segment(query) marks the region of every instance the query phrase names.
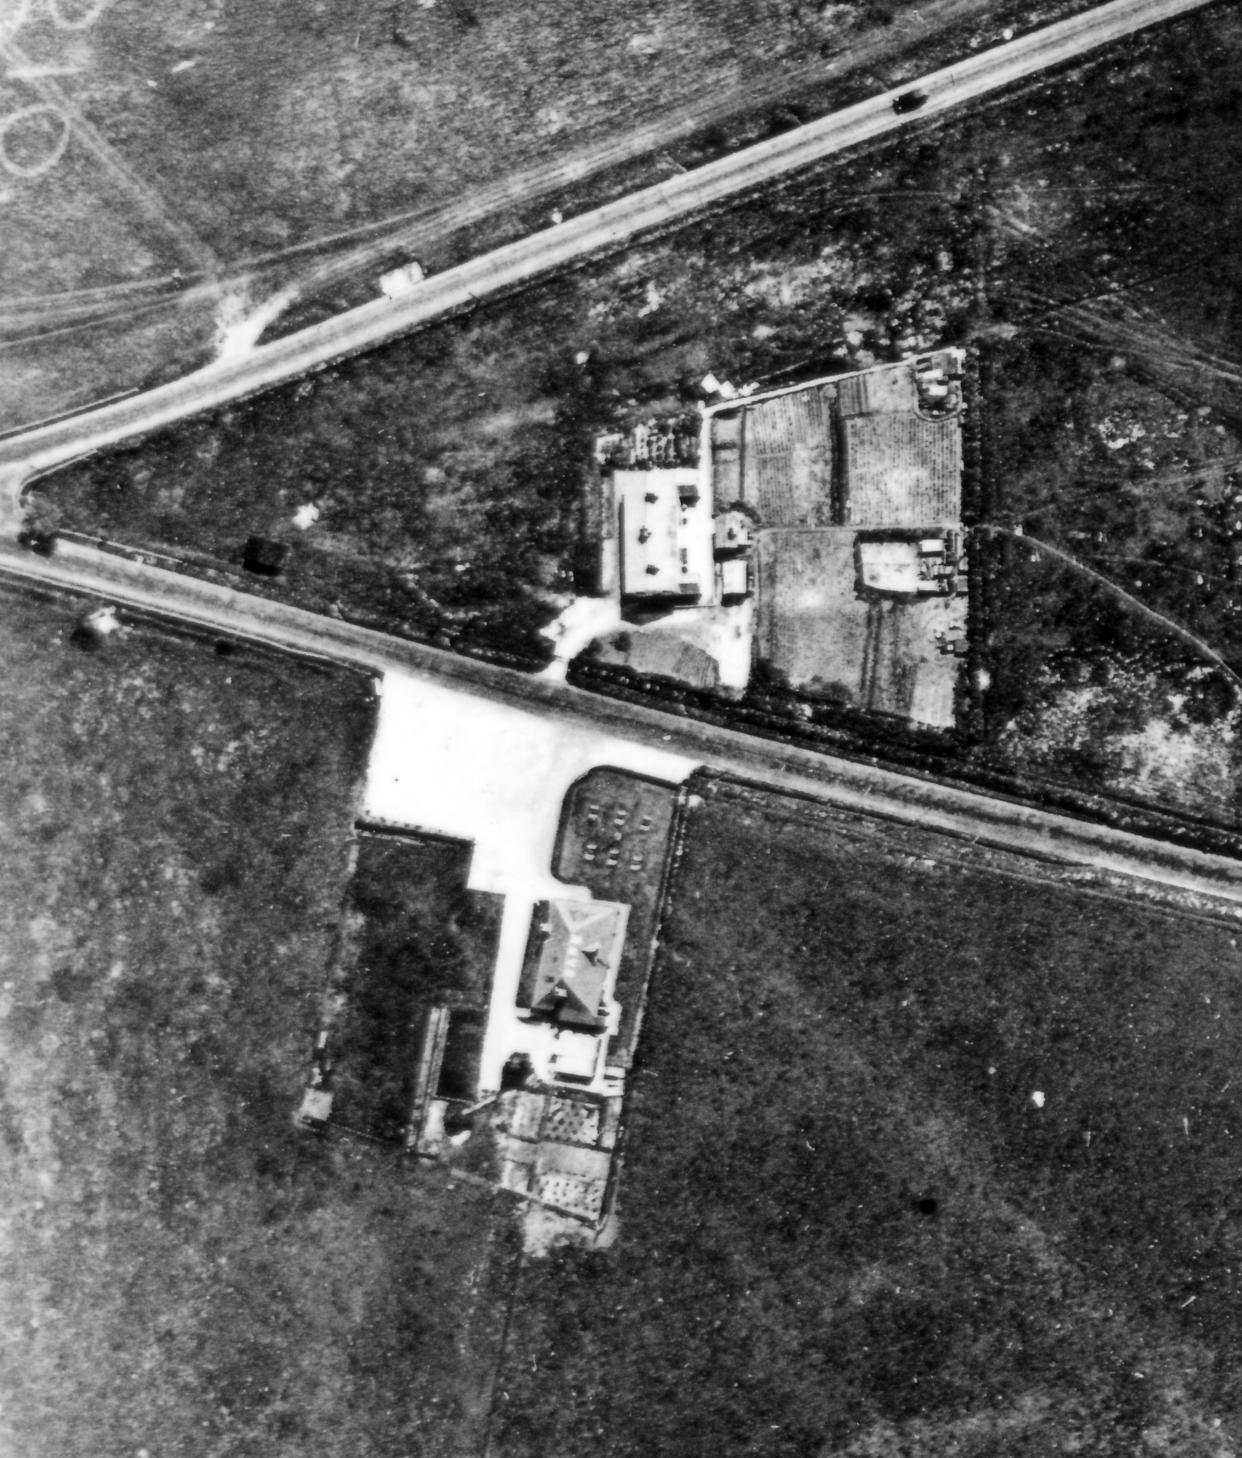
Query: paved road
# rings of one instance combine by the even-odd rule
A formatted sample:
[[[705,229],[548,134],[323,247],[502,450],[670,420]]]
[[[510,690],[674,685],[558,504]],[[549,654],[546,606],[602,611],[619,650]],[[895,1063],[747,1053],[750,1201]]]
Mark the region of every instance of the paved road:
[[[1114,0],[1106,4],[925,76],[905,89],[926,92],[927,102],[911,116],[897,116],[891,107],[896,93],[886,93],[481,256],[429,279],[400,301],[378,300],[255,349],[240,359],[219,362],[162,387],[75,418],[0,441],[0,473],[13,466],[24,476],[296,377],[554,271],[562,269],[823,158],[932,117],[1163,20],[1204,6],[1214,0]]]
[[[178,574],[151,568],[74,544],[64,544],[50,560],[0,542],[0,575],[98,595],[119,606],[158,612],[223,634],[372,670],[425,676],[468,696],[479,696],[532,716],[577,721],[622,740],[637,741],[782,791],[808,795],[844,810],[878,815],[1057,863],[1125,877],[1172,890],[1183,906],[1228,904],[1242,916],[1242,862],[1193,851],[944,784],[676,718],[655,709],[613,701],[548,680],[478,662]]]

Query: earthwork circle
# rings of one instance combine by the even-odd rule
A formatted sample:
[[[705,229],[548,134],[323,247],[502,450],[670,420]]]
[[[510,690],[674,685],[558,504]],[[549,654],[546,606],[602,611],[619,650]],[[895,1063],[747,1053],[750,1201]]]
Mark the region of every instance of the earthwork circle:
[[[47,172],[59,161],[69,141],[71,126],[69,119],[59,107],[50,103],[36,103],[16,110],[0,120],[0,165],[11,175],[22,178],[35,178]],[[45,156],[33,163],[20,162],[10,152],[9,136],[13,128],[33,117],[49,113],[60,122],[60,132],[54,144]]]

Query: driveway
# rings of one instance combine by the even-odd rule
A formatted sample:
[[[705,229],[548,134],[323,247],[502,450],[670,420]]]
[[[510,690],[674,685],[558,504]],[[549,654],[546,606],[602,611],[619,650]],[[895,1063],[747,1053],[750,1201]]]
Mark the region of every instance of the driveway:
[[[483,1048],[480,1090],[496,1090],[505,1059],[516,1050],[530,1053],[538,1067],[550,1050],[548,1031],[518,1020],[515,1001],[534,903],[542,898],[589,893],[556,880],[550,869],[562,803],[572,783],[593,767],[608,765],[674,783],[684,781],[700,760],[605,733],[582,721],[567,720],[484,699],[464,698],[460,691],[421,676],[390,670],[384,679],[378,726],[364,798],[364,815],[469,841],[474,848],[469,877],[470,888],[502,894],[505,898],[489,1020]]]

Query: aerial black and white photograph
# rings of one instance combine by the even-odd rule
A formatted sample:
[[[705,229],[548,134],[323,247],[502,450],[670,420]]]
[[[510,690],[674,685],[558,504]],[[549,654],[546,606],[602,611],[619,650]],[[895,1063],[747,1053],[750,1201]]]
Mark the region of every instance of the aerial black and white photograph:
[[[1211,0],[0,0],[0,1458],[1242,1458],[1242,6]]]

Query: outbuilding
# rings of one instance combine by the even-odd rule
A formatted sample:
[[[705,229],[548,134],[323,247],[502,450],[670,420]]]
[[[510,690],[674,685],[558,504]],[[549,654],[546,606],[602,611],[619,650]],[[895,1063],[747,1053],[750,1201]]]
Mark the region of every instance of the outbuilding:
[[[243,564],[245,569],[257,575],[273,577],[278,576],[283,571],[290,553],[290,547],[285,543],[255,535],[249,538],[246,543],[243,555]]]

